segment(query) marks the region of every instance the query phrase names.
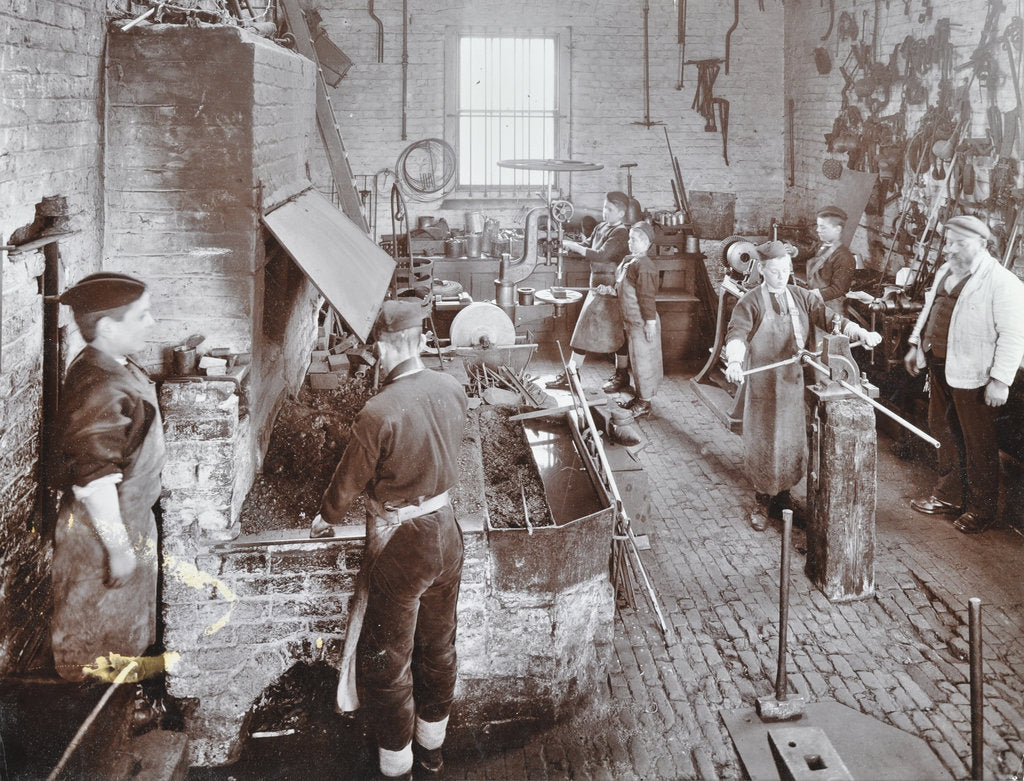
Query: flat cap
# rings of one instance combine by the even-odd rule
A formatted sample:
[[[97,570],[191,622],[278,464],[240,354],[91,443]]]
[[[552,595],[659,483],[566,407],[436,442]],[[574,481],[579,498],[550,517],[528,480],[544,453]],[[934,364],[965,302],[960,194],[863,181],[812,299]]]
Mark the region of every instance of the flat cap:
[[[77,314],[88,314],[116,309],[132,304],[146,292],[146,284],[132,276],[111,272],[100,272],[86,276],[59,297],[60,303],[67,305]]]
[[[611,191],[606,193],[606,200],[620,207],[624,212],[628,210],[630,205],[630,198],[624,193],[620,191]]]
[[[652,243],[654,239],[654,229],[650,222],[644,221],[639,221],[632,224],[631,230],[639,231],[645,234]]]
[[[816,217],[829,218],[835,218],[845,223],[847,219],[847,213],[836,205],[829,205],[819,209],[816,213]]]
[[[406,298],[384,301],[377,322],[377,329],[379,333],[391,333],[413,328],[422,328],[422,324],[426,311],[422,301],[415,298]]]
[[[977,217],[970,215],[961,215],[950,219],[945,222],[945,226],[946,230],[953,229],[960,232],[979,236],[987,240],[991,239],[992,235],[988,225],[982,220]]]
[[[791,258],[792,255],[788,246],[782,241],[774,240],[757,246],[758,253],[762,261],[779,258]]]

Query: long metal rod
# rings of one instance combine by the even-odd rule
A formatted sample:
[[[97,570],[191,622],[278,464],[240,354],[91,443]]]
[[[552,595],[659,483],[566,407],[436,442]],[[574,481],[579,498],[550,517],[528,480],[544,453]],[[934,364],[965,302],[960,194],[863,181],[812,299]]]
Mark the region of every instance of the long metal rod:
[[[602,469],[615,502],[616,514],[624,520],[627,540],[634,556],[635,568],[641,575],[653,608],[656,613],[666,646],[669,641],[668,627],[655,591],[640,557],[634,534],[615,481],[614,475],[605,453],[599,430],[595,423],[585,396],[576,366],[565,361],[559,341],[558,346],[564,370],[572,388],[572,395],[580,400],[586,422],[591,433]]]
[[[836,380],[842,387],[868,403],[936,448],[940,447],[941,443],[930,435],[868,396],[858,388],[843,380]],[[830,375],[830,370],[822,364],[804,355],[803,360],[826,375]]]
[[[402,55],[401,59],[402,75],[402,108],[401,131],[401,140],[407,140],[407,104],[408,66],[409,62],[408,53],[408,0],[403,0],[402,15]]]
[[[970,677],[971,717],[971,747],[972,751],[971,778],[977,781],[983,778],[984,773],[983,708],[982,638],[981,609],[981,600],[975,597],[969,599]]]
[[[377,26],[377,35],[376,39],[377,47],[377,63],[383,63],[384,29],[382,20],[375,14],[374,7],[374,0],[368,0],[368,10],[369,16],[373,19]]]
[[[738,26],[739,20],[739,0],[734,0],[734,20],[732,25],[727,31],[725,39],[725,74],[728,75],[730,71],[730,43],[732,34]]]
[[[779,636],[777,670],[775,689],[775,699],[780,702],[786,700],[788,687],[786,658],[787,654],[790,554],[790,544],[793,514],[791,509],[784,509],[783,516],[782,551],[780,569],[779,602]]]
[[[81,743],[84,737],[117,688],[132,674],[137,672],[139,665],[138,661],[131,661],[120,671],[104,694],[77,731],[63,753],[58,763],[48,776],[46,781],[55,781],[63,770],[72,755]]]

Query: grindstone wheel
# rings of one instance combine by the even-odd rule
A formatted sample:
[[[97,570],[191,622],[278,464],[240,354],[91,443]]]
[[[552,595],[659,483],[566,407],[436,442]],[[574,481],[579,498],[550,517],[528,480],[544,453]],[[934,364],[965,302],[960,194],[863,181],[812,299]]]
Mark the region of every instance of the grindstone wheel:
[[[473,302],[457,313],[453,319],[450,328],[451,343],[453,347],[468,347],[514,345],[516,336],[514,324],[505,312],[494,304],[487,302]]]

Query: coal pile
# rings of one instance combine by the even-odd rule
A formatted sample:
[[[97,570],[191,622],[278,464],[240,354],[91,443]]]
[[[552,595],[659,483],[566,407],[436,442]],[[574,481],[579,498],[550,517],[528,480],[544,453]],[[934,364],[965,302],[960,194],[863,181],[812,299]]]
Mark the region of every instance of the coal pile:
[[[542,481],[521,424],[508,418],[514,413],[514,408],[484,405],[478,408],[481,450],[485,483],[485,493],[491,526],[495,528],[525,528],[527,512],[532,527],[553,525]],[[526,508],[524,513],[524,495]]]

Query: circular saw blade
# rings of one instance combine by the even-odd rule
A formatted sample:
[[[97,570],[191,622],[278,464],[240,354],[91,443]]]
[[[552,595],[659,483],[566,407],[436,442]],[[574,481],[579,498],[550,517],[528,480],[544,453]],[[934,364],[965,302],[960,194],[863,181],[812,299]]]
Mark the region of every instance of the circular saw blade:
[[[451,345],[455,347],[477,347],[485,344],[494,346],[515,344],[515,328],[513,322],[504,311],[494,304],[487,302],[473,302],[457,313],[453,319],[450,328]]]

